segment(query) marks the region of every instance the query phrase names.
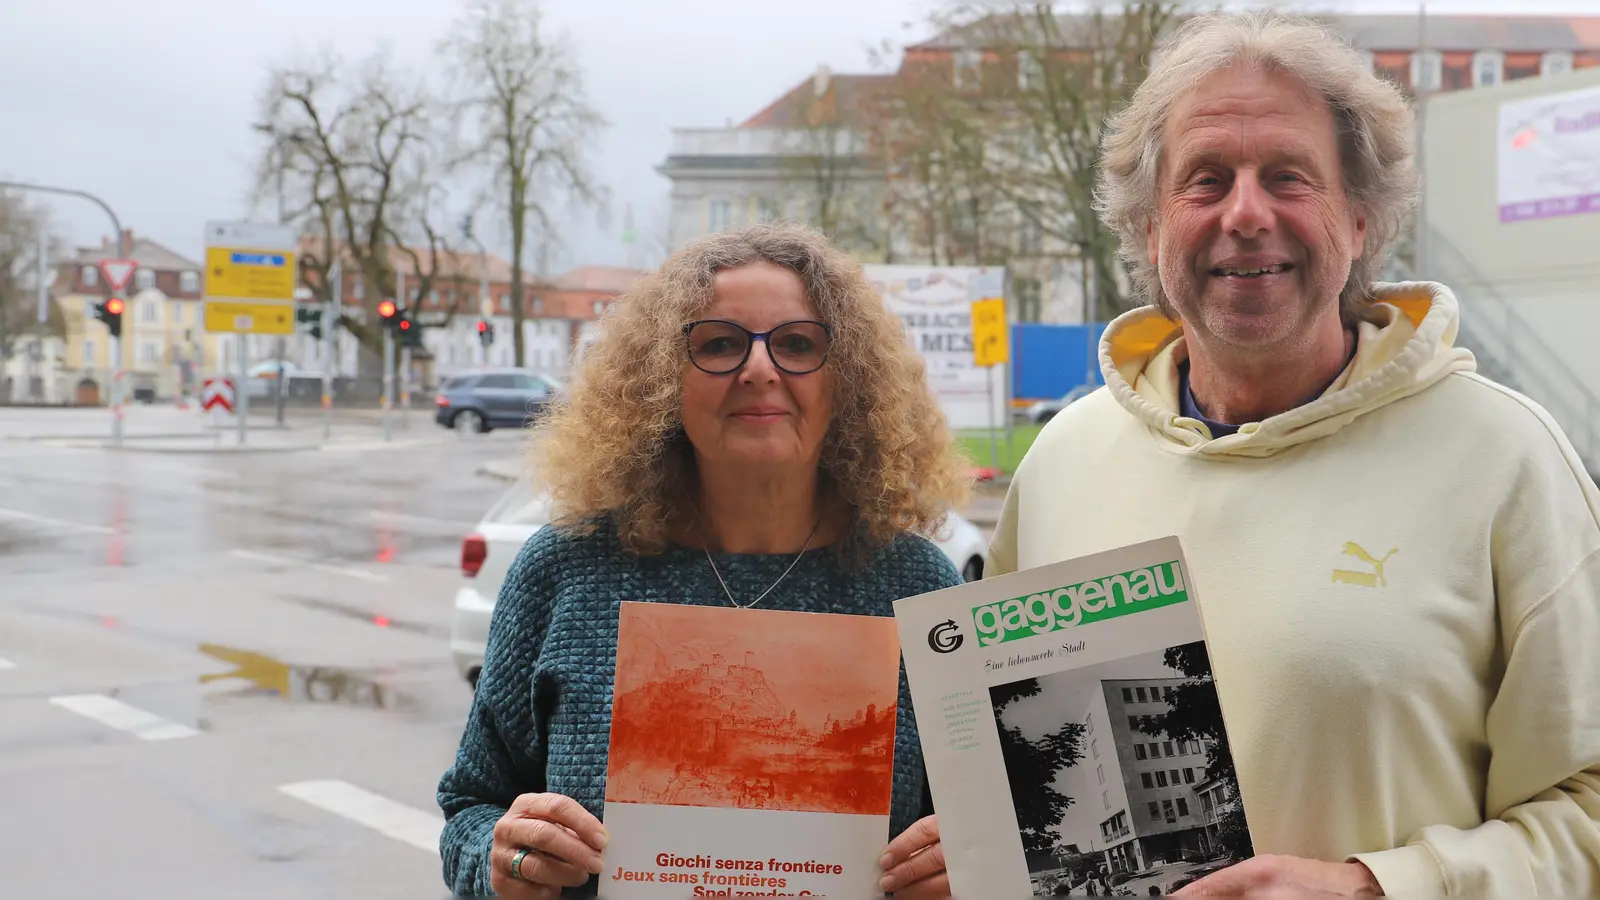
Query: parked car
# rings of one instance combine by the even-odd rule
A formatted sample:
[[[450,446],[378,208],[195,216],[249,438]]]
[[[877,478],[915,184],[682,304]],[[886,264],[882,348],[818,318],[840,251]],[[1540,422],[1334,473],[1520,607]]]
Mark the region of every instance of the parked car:
[[[1049,421],[1057,414],[1072,403],[1090,393],[1098,387],[1094,385],[1080,385],[1059,398],[1038,401],[1027,408],[1026,415],[1028,421],[1035,424],[1043,424]]]
[[[560,391],[561,385],[552,379],[530,370],[517,368],[493,368],[451,377],[441,386],[435,400],[437,425],[468,433],[483,433],[495,428],[522,428]]]
[[[450,650],[459,673],[475,688],[484,657],[489,626],[494,606],[510,565],[527,540],[549,521],[546,507],[523,480],[504,492],[491,506],[473,532],[463,539],[460,562],[463,580],[456,593],[450,628]],[[982,578],[986,556],[986,543],[976,525],[953,511],[942,529],[932,538],[969,582]]]

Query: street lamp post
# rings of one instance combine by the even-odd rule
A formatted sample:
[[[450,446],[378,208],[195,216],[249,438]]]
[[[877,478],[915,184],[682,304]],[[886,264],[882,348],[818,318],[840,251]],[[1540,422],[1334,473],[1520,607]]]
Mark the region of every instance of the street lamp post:
[[[19,182],[0,181],[0,188],[6,188],[78,197],[96,203],[110,218],[117,240],[119,257],[126,258],[132,250],[127,235],[123,230],[119,219],[109,205],[98,197],[85,191]],[[112,446],[120,447],[122,440],[122,399],[123,391],[122,350],[120,336],[112,335],[111,343],[113,375],[112,380]]]

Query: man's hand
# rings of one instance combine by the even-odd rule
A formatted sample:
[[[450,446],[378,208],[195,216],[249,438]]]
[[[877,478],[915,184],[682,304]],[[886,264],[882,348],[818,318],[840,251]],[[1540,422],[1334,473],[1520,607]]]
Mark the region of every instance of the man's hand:
[[[1206,876],[1176,891],[1173,897],[1194,897],[1215,896],[1252,898],[1322,896],[1359,897],[1383,896],[1382,888],[1369,870],[1358,862],[1332,863],[1281,855],[1264,855],[1249,859]]]
[[[928,815],[914,823],[888,845],[879,865],[886,873],[880,884],[882,890],[893,894],[897,898],[950,898],[950,889],[936,817]]]

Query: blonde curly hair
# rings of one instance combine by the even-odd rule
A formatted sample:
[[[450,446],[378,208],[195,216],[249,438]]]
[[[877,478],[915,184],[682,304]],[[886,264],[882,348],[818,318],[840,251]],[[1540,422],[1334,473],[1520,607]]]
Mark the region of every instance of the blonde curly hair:
[[[796,272],[818,317],[833,329],[827,364],[833,371],[832,421],[820,456],[823,483],[853,510],[855,522],[849,545],[859,548],[885,544],[904,532],[930,533],[941,525],[949,508],[964,501],[970,486],[965,463],[926,380],[924,361],[909,342],[898,318],[867,282],[861,266],[807,226],[780,223],[709,236],[691,243],[627,292],[604,316],[597,337],[576,366],[567,395],[550,406],[533,429],[529,455],[535,485],[550,499],[553,524],[575,532],[591,532],[603,519],[612,521],[625,548],[640,555],[664,551],[674,527],[695,521],[694,455],[681,423],[682,378],[686,361],[682,328],[710,305],[716,273],[765,261]]]

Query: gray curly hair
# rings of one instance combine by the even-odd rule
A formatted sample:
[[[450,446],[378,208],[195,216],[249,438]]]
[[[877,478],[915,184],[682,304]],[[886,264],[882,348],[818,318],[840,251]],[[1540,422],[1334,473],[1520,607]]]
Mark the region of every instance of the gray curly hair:
[[[1401,91],[1392,83],[1374,75],[1360,54],[1332,29],[1312,18],[1275,11],[1205,14],[1188,20],[1160,45],[1160,60],[1126,106],[1109,120],[1103,139],[1095,206],[1105,224],[1119,237],[1119,250],[1140,295],[1170,317],[1177,317],[1147,253],[1147,223],[1155,221],[1166,120],[1175,103],[1213,72],[1236,66],[1283,72],[1295,78],[1327,102],[1333,114],[1339,142],[1344,190],[1351,203],[1365,212],[1368,226],[1361,255],[1354,261],[1340,298],[1341,314],[1347,324],[1367,317],[1372,283],[1417,200],[1419,185],[1413,162],[1413,112]]]

